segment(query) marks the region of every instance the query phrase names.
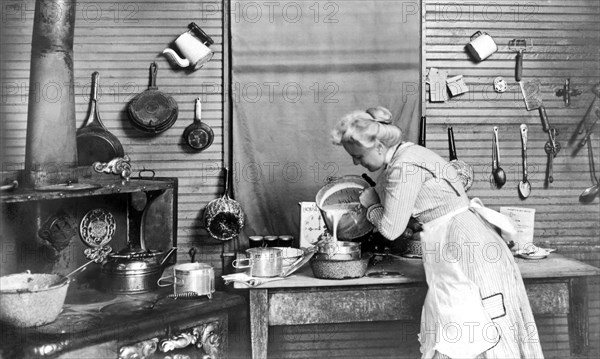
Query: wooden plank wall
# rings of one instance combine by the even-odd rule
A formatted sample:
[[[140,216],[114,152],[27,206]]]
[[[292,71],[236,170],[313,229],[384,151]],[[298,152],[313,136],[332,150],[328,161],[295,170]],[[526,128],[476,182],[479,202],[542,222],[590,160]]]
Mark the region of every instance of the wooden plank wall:
[[[135,169],[153,169],[159,177],[179,177],[178,245],[181,258],[188,258],[186,254],[191,245],[198,249],[197,259],[221,266],[221,243],[209,238],[200,223],[202,210],[209,201],[222,195],[222,181],[217,171],[223,164],[223,99],[222,95],[223,63],[223,19],[222,2],[218,0],[193,1],[189,0],[168,1],[152,0],[137,1],[123,0],[77,0],[74,46],[75,93],[77,126],[81,126],[87,116],[91,74],[97,70],[100,74],[99,110],[104,124],[121,142]],[[2,94],[0,113],[2,126],[1,149],[3,169],[22,168],[25,156],[25,148],[32,27],[35,0],[8,0],[2,2],[2,18],[0,35]],[[137,94],[147,89],[149,82],[149,67],[152,60],[158,63],[157,87],[174,98],[179,104],[179,116],[174,126],[160,135],[149,136],[133,128],[126,112],[127,103]],[[160,52],[186,30],[189,22],[195,22],[216,41],[211,47],[215,55],[201,70],[192,73],[173,67]],[[193,120],[194,99],[198,97],[202,98],[202,120],[214,130],[215,140],[211,147],[202,152],[191,152],[183,142],[182,133]]]
[[[521,2],[502,0],[491,2],[460,2],[441,0],[423,2],[424,18],[424,33],[423,40],[424,69],[435,68],[447,71],[449,76],[463,75],[470,92],[443,103],[430,103],[426,92],[423,105],[427,119],[427,146],[448,156],[447,127],[453,126],[458,157],[474,166],[475,182],[469,192],[470,197],[479,197],[489,207],[497,209],[501,206],[536,208],[534,237],[536,242],[557,249],[563,254],[598,266],[600,262],[600,208],[597,198],[592,204],[581,204],[578,199],[580,193],[592,184],[586,147],[573,156],[576,145],[567,144],[594,98],[591,87],[600,81],[600,3],[595,0],[576,0],[570,1],[550,0]],[[523,79],[541,79],[542,97],[551,125],[557,128],[562,149],[554,161],[554,182],[546,188],[544,184],[547,156],[543,147],[549,136],[543,132],[538,111],[526,111],[519,86],[514,77],[516,53],[508,49],[508,41],[515,39],[526,39],[533,46],[524,53]],[[561,357],[568,349],[566,321],[560,318],[537,318],[546,357]],[[464,48],[475,31],[488,32],[498,45],[498,51],[482,62],[474,63]],[[519,127],[523,122],[529,126],[528,163],[532,193],[528,199],[521,201],[516,188],[522,176]],[[499,127],[501,164],[507,175],[507,183],[499,190],[491,182],[491,142],[493,125]],[[597,279],[590,283],[590,326],[592,353],[598,353],[600,290]],[[571,98],[571,105],[566,107],[562,98],[555,95],[569,77],[572,88],[581,90],[583,94]],[[493,79],[501,75],[508,83],[508,90],[500,95],[493,91]],[[592,136],[596,162],[600,157],[600,127],[596,126]]]
[[[484,203],[497,210],[501,206],[516,206],[536,209],[535,241],[570,251],[585,249],[598,252],[600,241],[600,208],[597,201],[586,206],[578,201],[579,194],[591,183],[586,147],[573,157],[574,146],[568,146],[569,139],[582,119],[594,96],[590,88],[600,80],[600,3],[594,0],[581,0],[565,2],[558,0],[523,2],[502,0],[491,3],[460,3],[442,0],[425,2],[425,32],[424,37],[425,67],[446,70],[450,76],[463,75],[470,92],[443,103],[424,103],[428,123],[427,132],[427,146],[446,156],[448,155],[447,126],[453,126],[458,157],[475,167],[475,182],[468,195],[481,198]],[[543,146],[549,137],[542,129],[538,111],[527,112],[519,86],[514,77],[516,53],[508,48],[508,41],[515,38],[525,39],[534,46],[524,53],[523,79],[539,79],[542,84],[542,97],[551,125],[557,128],[562,149],[554,161],[554,181],[546,188],[544,183],[547,159]],[[464,48],[475,31],[486,32],[493,37],[499,48],[491,57],[480,63],[473,62]],[[529,126],[528,157],[529,179],[532,185],[531,196],[525,200],[519,199],[517,187],[522,177],[519,125],[523,123]],[[491,142],[493,125],[499,127],[501,164],[507,175],[507,183],[499,190],[491,182]],[[561,97],[554,95],[569,77],[573,88],[583,91],[580,96],[572,97],[571,105],[566,107]],[[508,83],[508,90],[500,95],[493,91],[493,79],[501,75]],[[596,127],[594,138],[597,159],[600,152],[599,139],[600,127]]]

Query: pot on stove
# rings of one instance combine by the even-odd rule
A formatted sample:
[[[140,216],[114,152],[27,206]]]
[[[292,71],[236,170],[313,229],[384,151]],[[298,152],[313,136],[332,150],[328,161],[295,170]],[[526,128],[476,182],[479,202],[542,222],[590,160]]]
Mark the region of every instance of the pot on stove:
[[[108,257],[108,261],[103,265],[101,272],[101,281],[103,289],[109,292],[117,294],[132,294],[149,292],[158,289],[157,283],[167,265],[168,260],[175,252],[177,248],[175,246],[166,252],[153,250],[141,250],[133,247],[129,247],[124,250],[115,254],[111,253]]]

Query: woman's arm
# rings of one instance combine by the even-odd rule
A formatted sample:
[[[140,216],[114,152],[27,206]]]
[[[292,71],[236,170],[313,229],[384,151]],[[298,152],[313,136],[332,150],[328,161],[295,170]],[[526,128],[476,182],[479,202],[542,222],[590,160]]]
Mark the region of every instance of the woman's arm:
[[[367,213],[367,217],[372,224],[376,227],[383,236],[390,240],[396,239],[405,231],[415,205],[417,197],[420,191],[426,176],[425,170],[421,166],[399,161],[386,170],[386,183],[382,193],[383,197],[381,203],[382,204],[369,206]]]

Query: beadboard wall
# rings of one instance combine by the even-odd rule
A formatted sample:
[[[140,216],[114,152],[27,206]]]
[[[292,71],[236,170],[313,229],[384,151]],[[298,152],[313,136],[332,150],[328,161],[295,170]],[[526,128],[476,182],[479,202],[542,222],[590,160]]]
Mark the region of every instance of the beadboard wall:
[[[73,56],[74,60],[76,115],[78,128],[82,125],[87,117],[92,72],[98,71],[100,75],[99,112],[105,127],[120,140],[136,172],[143,169],[154,170],[157,177],[179,177],[178,245],[181,258],[188,258],[186,253],[192,245],[198,249],[197,260],[208,262],[220,269],[222,243],[209,238],[201,223],[202,210],[209,201],[222,195],[223,182],[218,170],[223,166],[224,141],[223,70],[224,66],[223,45],[223,6],[221,0],[181,1],[77,0]],[[1,157],[4,172],[24,168],[31,45],[35,0],[8,0],[2,2],[2,19],[0,30],[2,95],[0,111],[1,121]],[[153,60],[158,64],[157,88],[175,99],[179,107],[179,117],[171,128],[159,135],[148,135],[133,128],[126,112],[128,101],[149,87],[149,66]],[[215,42],[211,47],[215,56],[200,70],[192,72],[172,66],[161,52],[180,34],[186,31],[190,21],[198,24]],[[194,101],[199,96],[202,102],[202,121],[214,129],[215,142],[203,152],[190,151],[182,137],[185,128],[192,123],[194,116]],[[43,100],[50,100],[67,88],[43,88],[38,90]]]
[[[473,166],[475,175],[473,187],[467,192],[471,198],[478,197],[488,206],[497,210],[502,206],[533,208],[535,212],[534,242],[552,248],[557,248],[560,253],[596,266],[600,266],[600,208],[597,197],[590,205],[578,202],[580,193],[592,184],[586,146],[577,152],[577,144],[583,136],[576,131],[594,97],[591,88],[600,81],[600,3],[595,0],[575,0],[566,2],[557,0],[519,2],[504,0],[490,2],[459,2],[442,0],[426,1],[422,5],[424,17],[422,42],[424,79],[428,69],[437,68],[448,72],[448,76],[462,75],[470,91],[441,103],[430,103],[428,91],[423,94],[423,112],[427,117],[427,146],[443,155],[448,156],[447,127],[452,126],[455,136],[457,156]],[[509,50],[508,42],[513,39],[525,39],[531,47],[524,52],[523,79],[540,79],[542,86],[542,97],[550,125],[557,128],[562,149],[554,160],[554,182],[545,186],[547,156],[543,147],[549,136],[544,132],[538,110],[527,112],[519,85],[515,79],[516,52]],[[569,343],[564,334],[569,330],[565,321],[558,317],[536,318],[546,357],[568,357]],[[589,281],[590,300],[589,304],[591,357],[596,357],[600,340],[600,283],[596,278]],[[498,45],[498,51],[482,62],[474,62],[464,48],[471,36],[478,31],[488,33]],[[517,187],[522,177],[521,142],[519,128],[522,123],[528,126],[527,162],[532,191],[528,199],[520,200]],[[499,190],[491,181],[491,153],[493,126],[499,127],[500,163],[507,175],[507,183]],[[556,96],[556,91],[563,88],[565,79],[570,79],[572,89],[581,90],[581,95],[571,97],[570,106],[566,106],[562,97]],[[596,164],[600,158],[600,126],[596,125],[592,135]],[[508,89],[503,93],[495,93],[492,82],[499,75],[507,81]],[[593,114],[586,122],[588,128],[594,118]],[[574,133],[578,135],[573,143],[568,143]],[[600,108],[597,100],[593,110]]]
[[[535,241],[569,252],[586,252],[589,256],[586,260],[598,263],[598,251],[600,243],[600,207],[597,200],[589,204],[579,203],[579,194],[592,184],[586,146],[575,154],[581,134],[573,144],[568,143],[595,96],[590,89],[600,80],[600,3],[594,0],[559,1],[555,0],[520,2],[502,0],[491,3],[459,3],[451,1],[425,1],[424,8],[425,15],[423,45],[424,58],[423,77],[431,67],[446,71],[449,76],[462,75],[469,91],[442,103],[429,103],[429,93],[425,93],[423,104],[427,118],[427,146],[448,157],[447,127],[452,125],[455,137],[457,156],[473,166],[475,176],[473,185],[468,194],[472,197],[479,197],[487,205],[495,209],[504,206],[535,208]],[[554,160],[554,182],[546,185],[545,178],[548,158],[544,148],[549,135],[542,131],[542,123],[538,111],[526,111],[519,84],[514,80],[516,52],[509,49],[508,44],[511,39],[525,39],[530,46],[523,54],[523,79],[539,79],[542,85],[541,94],[551,126],[556,127],[562,149]],[[474,62],[465,49],[470,38],[477,30],[489,34],[497,44],[498,51],[482,62]],[[521,140],[519,127],[522,123],[528,125],[527,163],[532,190],[528,199],[520,200],[517,187],[522,178]],[[507,183],[499,190],[491,181],[492,137],[494,125],[499,128],[500,163],[507,176]],[[572,97],[568,108],[555,91],[562,89],[566,78],[571,80],[571,88],[582,91],[581,95]],[[503,93],[495,93],[492,82],[499,75],[507,81],[508,89]],[[600,127],[596,126],[592,137],[597,159],[600,155]],[[593,114],[587,121],[587,127],[592,123]]]

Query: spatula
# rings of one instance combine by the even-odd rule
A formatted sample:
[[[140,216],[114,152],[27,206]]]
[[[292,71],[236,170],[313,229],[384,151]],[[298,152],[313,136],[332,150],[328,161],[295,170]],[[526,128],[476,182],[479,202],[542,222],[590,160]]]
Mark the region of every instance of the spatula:
[[[532,80],[524,80],[519,82],[520,86],[524,99],[527,111],[538,109],[542,122],[544,132],[548,132],[550,127],[548,119],[541,95],[541,84],[539,80],[536,79]]]

